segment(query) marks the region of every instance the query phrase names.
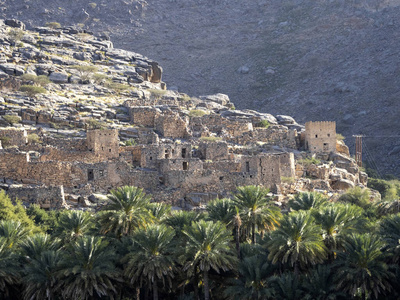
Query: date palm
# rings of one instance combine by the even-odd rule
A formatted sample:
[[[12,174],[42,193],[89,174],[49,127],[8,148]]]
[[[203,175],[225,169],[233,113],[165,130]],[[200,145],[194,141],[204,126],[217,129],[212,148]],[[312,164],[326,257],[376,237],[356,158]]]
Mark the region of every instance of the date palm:
[[[299,268],[304,268],[309,265],[312,265],[323,262],[326,257],[326,248],[323,242],[320,226],[316,225],[310,213],[305,211],[291,212],[283,218],[279,227],[269,235],[269,240],[267,243],[267,247],[270,252],[268,258],[274,263],[288,263],[294,268],[296,276],[298,274]]]
[[[282,300],[296,300],[301,299],[304,294],[301,288],[301,282],[299,281],[299,277],[292,273],[285,273],[279,276],[275,276],[270,279],[270,284],[274,291],[274,297],[271,299]]]
[[[59,223],[56,229],[55,235],[59,237],[64,243],[68,243],[77,239],[87,234],[93,225],[92,218],[91,214],[88,212],[72,210],[74,211],[70,211],[62,212],[59,217]]]
[[[317,224],[321,226],[324,242],[329,252],[329,258],[333,260],[335,251],[343,248],[342,242],[344,237],[349,233],[362,230],[367,220],[363,216],[363,209],[354,205],[335,203],[337,204],[326,206],[312,213]]]
[[[10,294],[10,290],[12,287],[20,282],[20,268],[15,254],[10,247],[8,239],[4,238],[5,237],[0,237],[0,299],[9,299]]]
[[[171,280],[174,276],[175,267],[173,254],[174,254],[172,241],[174,237],[175,233],[173,229],[164,225],[158,225],[152,224],[144,228],[139,228],[133,233],[132,238],[134,245],[132,251],[123,259],[127,264],[124,273],[127,277],[131,279],[131,284],[140,280],[140,285],[145,278],[152,285],[153,293],[153,299],[158,300],[158,283],[161,282],[165,285],[166,279],[171,286]]]
[[[24,299],[34,300],[49,299],[47,300],[56,299],[59,297],[58,273],[60,265],[61,259],[59,251],[49,250],[42,252],[27,264],[25,265],[24,270],[25,277],[23,277],[24,289],[23,296],[24,294]]]
[[[21,253],[29,260],[35,259],[39,259],[42,253],[46,251],[54,251],[60,248],[60,243],[59,239],[49,236],[51,235],[39,233],[32,236],[27,237],[26,239],[22,241],[20,245]]]
[[[379,233],[386,245],[384,249],[390,258],[391,262],[398,264],[400,261],[400,214],[389,216],[382,220],[380,224]]]
[[[257,255],[245,258],[240,262],[238,270],[239,272],[239,277],[231,281],[228,287],[226,288],[224,293],[227,299],[234,300],[260,300],[270,298],[273,294],[273,290],[269,284],[269,279],[273,274],[274,269],[269,262],[262,258],[261,256]]]
[[[295,195],[294,199],[289,200],[289,207],[293,210],[310,210],[310,209],[314,208],[318,209],[327,204],[327,199],[323,194],[316,192],[303,192]]]
[[[210,300],[209,283],[209,273],[210,269],[215,270],[218,274],[220,270],[227,271],[235,266],[237,259],[232,250],[230,244],[232,239],[231,234],[221,222],[212,222],[202,220],[198,222],[193,222],[191,226],[186,226],[183,232],[187,239],[185,247],[185,252],[181,258],[183,262],[184,269],[188,271],[189,275],[197,272],[197,267],[203,274],[203,280],[205,300]]]
[[[279,224],[279,220],[281,217],[280,209],[273,205],[268,195],[269,190],[259,186],[245,186],[238,188],[233,200],[235,204],[238,208],[243,226],[247,227],[251,233],[251,238],[253,245],[256,241],[256,234],[257,230],[264,232],[265,231],[269,231],[275,229],[275,226]]]
[[[359,293],[362,299],[370,299],[373,295],[376,299],[391,289],[390,281],[394,274],[388,271],[388,267],[385,263],[382,251],[384,244],[377,236],[369,234],[354,234],[346,238],[344,245],[345,252],[338,253],[338,257],[335,263],[337,267],[336,274],[336,281],[338,289],[342,290],[352,297]]]
[[[146,223],[150,222],[154,219],[147,208],[150,202],[150,197],[144,193],[143,189],[131,186],[124,186],[111,191],[108,196],[109,204],[104,208],[104,212],[99,217],[101,233],[105,234],[110,233],[118,238],[132,234],[135,229]]]
[[[114,282],[119,280],[120,274],[115,264],[116,258],[114,248],[108,247],[108,243],[100,237],[84,236],[71,244],[66,255],[64,256],[60,266],[60,280],[63,297],[69,299],[79,299],[83,300],[103,297],[104,295],[113,300],[116,293]]]
[[[9,220],[3,220],[1,221],[0,222],[0,237],[4,238],[8,246],[8,247],[13,248],[23,239],[30,234],[30,230],[22,225],[22,223],[17,221]]]

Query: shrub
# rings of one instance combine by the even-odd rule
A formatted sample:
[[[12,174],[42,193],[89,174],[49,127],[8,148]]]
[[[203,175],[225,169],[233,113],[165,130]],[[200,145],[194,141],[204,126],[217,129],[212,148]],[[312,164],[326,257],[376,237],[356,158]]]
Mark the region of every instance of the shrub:
[[[192,109],[194,110],[190,110],[189,115],[189,116],[194,117],[201,117],[207,114],[205,111],[201,110],[200,110]]]
[[[90,119],[86,120],[86,122],[88,129],[104,129],[104,125],[99,120],[95,119]]]
[[[289,177],[281,176],[281,181],[282,183],[286,183],[290,184],[295,182],[293,181],[295,181],[293,177]]]
[[[269,121],[267,120],[262,120],[255,126],[257,127],[268,128],[270,125]]]
[[[369,207],[370,205],[370,194],[368,189],[363,189],[360,187],[356,186],[356,187],[348,189],[345,194],[339,197],[338,201],[341,202],[353,204],[361,207],[365,209]]]
[[[26,85],[22,85],[20,88],[20,91],[25,92],[29,97],[33,97],[37,95],[37,94],[46,93],[47,91],[43,87],[39,86]]]
[[[70,68],[78,71],[81,79],[83,81],[87,81],[91,79],[94,75],[93,73],[97,72],[98,70],[99,69],[95,66],[91,65],[74,65],[70,67]]]
[[[110,81],[112,82],[106,82],[105,85],[108,88],[118,92],[126,90],[129,88],[130,88],[130,86],[125,84],[114,82]]]
[[[219,141],[222,139],[219,137],[212,136],[210,137],[201,137],[200,140],[210,142],[214,142]]]
[[[311,165],[312,164],[313,164],[317,165],[321,163],[322,162],[314,157],[308,157],[298,160],[298,163],[303,165],[307,167]]]
[[[1,137],[0,136],[0,141],[3,148],[5,148],[9,146],[10,146],[10,140],[12,140],[8,137],[3,137],[5,136]]]
[[[93,76],[94,81],[97,83],[101,83],[105,81],[109,80],[109,77],[106,75],[102,73],[95,73]]]
[[[28,143],[31,144],[40,143],[40,139],[38,135],[33,133],[34,134],[29,134],[27,137]]]
[[[346,139],[345,138],[342,134],[338,133],[336,134],[336,138],[338,141],[342,141]]]
[[[126,140],[124,143],[125,146],[135,146],[137,144],[135,139],[131,138],[131,139]]]
[[[14,45],[19,41],[20,41],[24,34],[24,32],[22,30],[18,29],[12,29],[8,32],[8,36],[11,41]]]
[[[47,27],[54,29],[61,28],[61,24],[57,22],[48,22],[44,25]]]
[[[21,120],[22,119],[18,116],[14,115],[7,115],[3,116],[3,119],[12,125],[13,125],[20,122]]]
[[[159,99],[166,94],[167,91],[166,90],[154,89],[148,89],[148,90],[155,99]]]
[[[387,181],[387,180],[373,178],[369,178],[368,181],[368,187],[377,190],[381,195],[383,200],[393,200],[399,197],[400,193],[400,181],[396,180]]]
[[[51,82],[47,76],[46,75],[42,75],[38,76],[31,74],[25,74],[21,76],[21,79],[25,81],[31,81],[40,86],[44,86],[50,83]]]

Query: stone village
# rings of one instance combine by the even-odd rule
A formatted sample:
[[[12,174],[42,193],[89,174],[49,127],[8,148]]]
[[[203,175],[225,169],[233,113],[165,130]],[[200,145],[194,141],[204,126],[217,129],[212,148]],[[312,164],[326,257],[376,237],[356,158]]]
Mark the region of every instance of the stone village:
[[[278,198],[299,191],[321,190],[330,193],[343,191],[356,185],[366,186],[367,175],[360,171],[343,142],[336,139],[336,122],[308,122],[302,127],[290,116],[278,116],[246,110],[237,111],[226,95],[220,94],[191,98],[174,91],[166,91],[166,85],[161,80],[162,69],[154,62],[135,53],[112,48],[112,43],[85,33],[86,44],[76,38],[79,33],[71,29],[57,30],[37,28],[38,35],[23,36],[22,41],[31,45],[28,49],[11,47],[3,38],[3,59],[0,63],[0,88],[4,99],[0,104],[0,116],[17,115],[23,124],[14,125],[0,120],[0,172],[0,185],[13,199],[18,198],[27,204],[36,203],[47,209],[76,206],[95,206],[92,195],[105,194],[111,189],[125,185],[133,185],[143,188],[157,201],[163,201],[184,209],[200,207],[211,199],[228,196],[240,185],[262,185],[269,188]],[[90,108],[85,104],[56,96],[51,89],[69,91],[79,96],[83,86],[94,92],[104,87],[91,81],[86,82],[76,74],[69,74],[65,70],[71,63],[54,59],[61,56],[55,46],[63,45],[63,57],[69,56],[77,64],[89,61],[107,69],[107,75],[114,75],[113,80],[132,86],[135,90],[109,94],[121,103],[108,110]],[[24,96],[18,90],[28,69],[35,75],[46,75],[52,82],[49,89],[50,95],[44,95],[39,106],[39,95],[35,98]],[[84,123],[85,117],[108,121],[99,130]],[[55,129],[54,124],[78,127],[78,135],[61,134],[64,129]],[[25,30],[21,24],[8,21],[9,27]],[[47,107],[43,104],[50,99],[59,110]],[[321,163],[305,163],[311,157],[318,159]],[[33,134],[39,138],[29,143],[28,137]],[[45,50],[49,53],[46,59],[39,55]],[[126,65],[133,58],[136,67]],[[67,116],[60,114],[61,110],[69,112]],[[11,30],[3,25],[3,32]],[[121,65],[117,73],[112,71]]]

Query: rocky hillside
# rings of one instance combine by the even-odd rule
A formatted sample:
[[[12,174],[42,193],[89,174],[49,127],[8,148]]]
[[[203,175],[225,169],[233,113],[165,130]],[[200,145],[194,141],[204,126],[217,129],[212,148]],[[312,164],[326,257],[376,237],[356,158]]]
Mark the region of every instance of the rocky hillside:
[[[74,2],[70,1],[16,0],[4,2],[0,16],[5,18],[16,17],[32,27],[55,21],[64,25],[77,24],[96,33],[107,32],[118,47],[143,53],[157,60],[165,69],[164,79],[169,86],[194,96],[212,92],[227,93],[238,108],[249,108],[271,113],[292,115],[302,122],[309,120],[336,120],[338,125],[338,131],[344,134],[351,149],[353,148],[353,134],[366,134],[365,143],[383,173],[400,174],[399,158],[400,154],[400,144],[395,136],[399,128],[396,122],[399,110],[398,93],[399,56],[395,54],[400,45],[398,16],[400,12],[400,2],[396,0],[361,1],[331,0],[314,1],[308,0],[287,1],[277,0],[268,1],[162,0],[140,0],[108,1],[94,0]]]

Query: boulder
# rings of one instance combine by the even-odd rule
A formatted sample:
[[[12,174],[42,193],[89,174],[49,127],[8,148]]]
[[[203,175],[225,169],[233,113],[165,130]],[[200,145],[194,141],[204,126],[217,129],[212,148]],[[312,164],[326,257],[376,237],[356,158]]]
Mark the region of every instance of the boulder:
[[[49,80],[50,80],[56,83],[68,83],[68,74],[66,72],[54,71],[56,72],[52,72],[49,76]]]
[[[284,125],[296,124],[296,121],[291,116],[283,115],[277,115],[276,118],[279,124]]]
[[[217,94],[200,96],[199,98],[205,101],[210,101],[218,103],[222,105],[226,105],[231,102],[228,95],[220,93]]]
[[[24,23],[18,20],[14,19],[8,19],[4,21],[5,25],[12,27],[22,29],[20,30],[25,30],[26,27]]]
[[[336,190],[346,190],[350,188],[352,188],[356,185],[351,181],[346,179],[341,179],[332,184],[332,188]]]

